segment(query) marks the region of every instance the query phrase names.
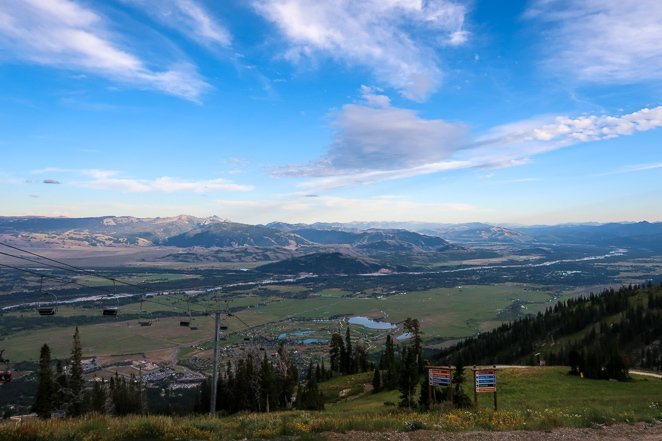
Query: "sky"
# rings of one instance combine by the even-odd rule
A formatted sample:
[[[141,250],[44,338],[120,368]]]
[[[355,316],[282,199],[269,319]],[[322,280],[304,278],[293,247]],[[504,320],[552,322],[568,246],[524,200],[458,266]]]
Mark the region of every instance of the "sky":
[[[339,221],[417,221],[453,223],[477,221],[501,224],[552,224],[572,222],[662,221],[662,2],[655,0],[506,0],[327,0],[0,0],[0,215],[11,216],[215,216],[246,223]]]

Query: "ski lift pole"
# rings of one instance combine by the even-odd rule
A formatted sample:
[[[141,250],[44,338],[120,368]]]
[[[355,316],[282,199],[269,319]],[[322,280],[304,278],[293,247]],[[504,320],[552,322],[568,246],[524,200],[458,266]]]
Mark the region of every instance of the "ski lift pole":
[[[210,417],[214,417],[216,412],[217,392],[218,375],[219,341],[220,312],[216,311],[214,315],[215,315],[215,320],[214,329],[215,333],[214,338],[213,365],[211,391],[210,414],[209,412]]]

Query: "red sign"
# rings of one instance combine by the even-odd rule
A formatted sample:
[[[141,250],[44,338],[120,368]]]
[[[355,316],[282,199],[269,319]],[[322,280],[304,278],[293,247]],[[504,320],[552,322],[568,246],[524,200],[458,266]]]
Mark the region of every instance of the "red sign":
[[[433,386],[434,385],[444,385],[449,386],[451,383],[452,374],[451,373],[451,369],[442,368],[440,369],[429,369],[429,385]]]

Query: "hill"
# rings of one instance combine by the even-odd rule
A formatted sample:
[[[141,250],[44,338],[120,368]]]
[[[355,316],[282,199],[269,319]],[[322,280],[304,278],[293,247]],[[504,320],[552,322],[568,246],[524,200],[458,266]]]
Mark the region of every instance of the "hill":
[[[662,222],[652,222],[643,221],[634,223],[611,223],[600,225],[567,225],[545,226],[522,227],[515,229],[519,232],[532,236],[536,241],[550,243],[554,242],[590,244],[626,247],[634,247],[657,251],[662,251]]]
[[[349,245],[369,251],[400,251],[404,252],[421,251],[444,251],[451,248],[451,244],[439,237],[426,235],[401,229],[372,229],[357,232],[329,229],[306,228],[290,230],[294,233],[314,243],[329,245]]]
[[[180,247],[231,247],[254,246],[262,247],[271,246],[289,247],[309,244],[307,240],[297,235],[258,225],[252,225],[229,222],[220,222],[202,226],[176,236],[171,237],[164,241],[164,245]]]
[[[288,274],[311,273],[321,275],[354,274],[374,273],[385,267],[369,259],[361,258],[338,252],[331,253],[315,253],[283,260],[281,261],[260,266],[256,270],[274,274]]]
[[[445,363],[460,357],[468,364],[494,363],[499,364],[509,364],[536,363],[538,357],[550,364],[569,365],[591,377],[598,378],[624,378],[627,374],[627,365],[651,369],[662,370],[662,286],[649,283],[644,286],[630,286],[607,290],[598,295],[591,295],[561,302],[534,316],[528,316],[503,325],[491,331],[468,339],[444,351],[437,357]]]

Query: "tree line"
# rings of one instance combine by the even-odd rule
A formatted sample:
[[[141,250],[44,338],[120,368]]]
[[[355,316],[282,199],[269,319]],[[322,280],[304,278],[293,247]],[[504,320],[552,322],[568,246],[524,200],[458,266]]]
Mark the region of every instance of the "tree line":
[[[541,312],[504,324],[493,330],[465,340],[452,347],[441,352],[438,358],[442,363],[449,363],[460,358],[467,364],[499,364],[522,363],[537,364],[541,360],[550,365],[568,365],[572,374],[601,379],[613,378],[621,380],[627,379],[629,366],[641,366],[662,371],[662,354],[660,338],[662,334],[662,284],[656,286],[650,282],[643,285],[627,285],[616,290],[607,289],[600,293],[561,301]]]
[[[83,377],[82,358],[82,349],[78,327],[76,327],[73,337],[71,356],[65,363],[59,361],[53,366],[50,348],[46,343],[41,347],[39,361],[37,388],[32,407],[32,411],[42,418],[49,418],[54,415],[65,416],[79,416],[88,412],[108,413],[119,415],[125,415],[131,413],[140,413],[144,411],[144,403],[141,383],[132,376],[129,380],[116,375],[107,382],[100,380],[95,382],[91,388],[86,387],[86,383]]]

